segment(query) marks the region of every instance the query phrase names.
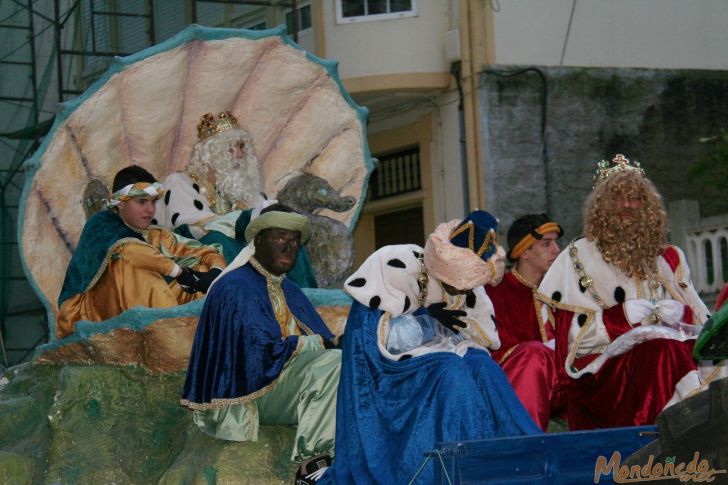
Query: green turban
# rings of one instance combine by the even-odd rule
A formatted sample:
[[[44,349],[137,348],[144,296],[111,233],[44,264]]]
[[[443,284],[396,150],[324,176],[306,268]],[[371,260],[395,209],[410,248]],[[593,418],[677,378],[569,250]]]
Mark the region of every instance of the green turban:
[[[311,229],[309,221],[307,217],[298,213],[275,211],[271,211],[262,214],[252,220],[245,230],[245,239],[250,243],[254,240],[255,236],[264,229],[275,228],[301,232],[301,243],[304,244],[309,240],[311,233]]]

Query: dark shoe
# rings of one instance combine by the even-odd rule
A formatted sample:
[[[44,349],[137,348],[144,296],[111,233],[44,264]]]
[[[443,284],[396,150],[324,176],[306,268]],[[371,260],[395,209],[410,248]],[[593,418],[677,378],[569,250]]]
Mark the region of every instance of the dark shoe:
[[[322,477],[324,473],[332,464],[332,458],[328,455],[320,455],[303,462],[302,462],[296,474],[295,485],[313,485]]]

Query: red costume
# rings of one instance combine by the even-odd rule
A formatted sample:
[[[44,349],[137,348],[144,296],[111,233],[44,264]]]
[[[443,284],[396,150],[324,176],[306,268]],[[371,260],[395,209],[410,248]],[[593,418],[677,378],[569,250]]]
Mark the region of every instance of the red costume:
[[[716,311],[718,311],[721,307],[728,299],[728,282],[722,289],[716,301],[714,309]]]
[[[659,284],[650,290],[649,284],[626,277],[620,270],[604,261],[600,252],[592,242],[580,238],[557,258],[539,287],[540,297],[555,307],[556,349],[561,384],[568,401],[567,420],[571,430],[652,424],[665,406],[687,396],[707,382],[698,376],[696,363],[692,357],[692,349],[696,333],[691,331],[692,323],[702,323],[707,311],[690,282],[688,269],[682,253],[670,245],[659,259],[657,280]],[[683,330],[666,325],[660,321],[631,323],[626,316],[625,301],[647,297],[651,290],[656,300],[675,299],[684,304]],[[588,281],[586,287],[579,283]]]
[[[593,182],[593,189],[583,208],[585,237],[575,240],[553,261],[538,289],[538,296],[554,310],[552,317],[556,330],[556,351],[562,388],[568,402],[567,417],[570,429],[583,429],[654,424],[659,413],[665,408],[705,388],[710,381],[726,373],[728,366],[718,362],[696,362],[692,357],[693,344],[707,317],[708,310],[690,281],[690,272],[682,250],[667,244],[667,215],[660,195],[645,176],[642,167],[619,154],[610,162],[600,160]]]
[[[549,322],[544,323],[541,319],[540,305],[536,300],[537,289],[526,281],[514,270],[505,275],[499,286],[485,286],[494,307],[501,347],[492,353],[493,359],[501,365],[519,398],[533,419],[543,430],[547,428],[550,416],[562,407],[563,399],[559,384],[555,351],[545,344],[554,338],[553,328]]]

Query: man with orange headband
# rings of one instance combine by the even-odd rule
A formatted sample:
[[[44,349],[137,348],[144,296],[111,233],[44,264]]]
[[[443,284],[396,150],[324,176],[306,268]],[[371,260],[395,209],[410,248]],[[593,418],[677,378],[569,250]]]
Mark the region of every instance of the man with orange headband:
[[[226,265],[224,257],[216,248],[177,236],[166,230],[152,225],[156,199],[164,194],[164,190],[151,174],[141,167],[133,165],[118,171],[113,182],[113,194],[107,204],[109,208],[96,213],[85,224],[77,246],[69,264],[59,298],[59,311],[56,335],[61,338],[73,333],[76,322],[83,320],[98,322],[111,318],[130,308],[138,306],[159,308],[176,306],[203,297],[210,284]]]
[[[560,226],[543,214],[529,214],[519,218],[510,226],[507,236],[509,247],[507,259],[516,264],[497,286],[486,285],[486,290],[493,303],[501,345],[499,349],[492,351],[493,358],[501,365],[519,398],[533,419],[543,430],[547,428],[550,416],[562,408],[563,397],[559,386],[554,346],[554,333],[551,324],[543,319],[540,309],[542,304],[537,299],[537,288],[546,272],[559,254],[557,239],[563,232]]]
[[[708,315],[708,310],[693,287],[685,257],[681,250],[667,242],[668,219],[661,197],[638,163],[633,163],[620,154],[610,162],[601,161],[594,177],[594,187],[583,208],[584,237],[573,241],[556,259],[539,286],[539,296],[554,309],[551,317],[556,329],[556,350],[561,380],[567,399],[567,419],[570,429],[584,429],[654,424],[658,414],[666,407],[705,388],[709,382],[725,373],[725,367],[719,363],[694,361],[692,354],[694,341]]]

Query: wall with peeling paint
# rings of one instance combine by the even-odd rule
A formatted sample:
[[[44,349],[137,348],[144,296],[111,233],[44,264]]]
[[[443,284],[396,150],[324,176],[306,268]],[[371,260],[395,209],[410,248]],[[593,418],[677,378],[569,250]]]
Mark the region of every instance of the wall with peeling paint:
[[[689,177],[690,167],[711,149],[701,139],[718,135],[720,128],[728,128],[728,71],[539,67],[520,73],[517,66],[496,66],[481,75],[480,83],[487,207],[500,218],[504,232],[516,216],[524,213],[545,211],[564,224],[567,241],[581,232],[581,205],[589,192],[596,161],[611,158],[618,153],[641,162],[667,202],[682,199],[699,200],[701,215],[706,216],[728,213],[728,199],[723,191],[708,186]]]

